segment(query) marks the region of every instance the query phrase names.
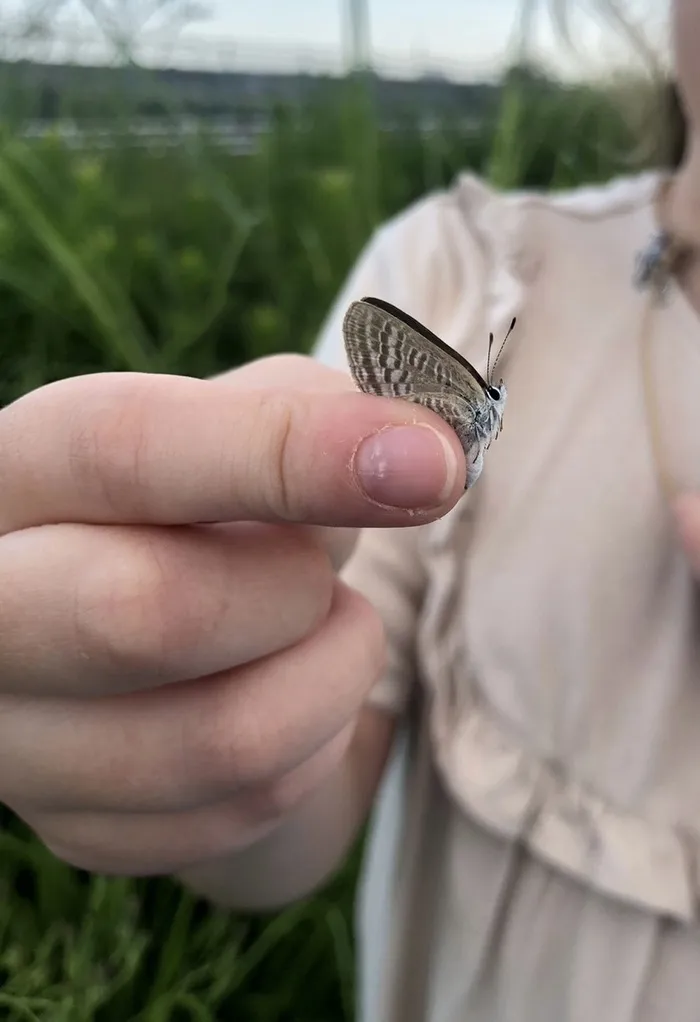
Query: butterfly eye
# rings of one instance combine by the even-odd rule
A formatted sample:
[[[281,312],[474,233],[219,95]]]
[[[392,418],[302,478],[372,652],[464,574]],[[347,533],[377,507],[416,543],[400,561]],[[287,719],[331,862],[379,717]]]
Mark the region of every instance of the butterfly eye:
[[[489,386],[488,391],[489,396],[495,401],[500,400],[501,396],[501,391],[499,387]]]

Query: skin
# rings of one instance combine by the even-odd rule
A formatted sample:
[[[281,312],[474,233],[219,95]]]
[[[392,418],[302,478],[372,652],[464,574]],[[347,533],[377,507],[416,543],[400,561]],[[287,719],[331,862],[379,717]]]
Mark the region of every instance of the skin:
[[[352,745],[338,769],[272,834],[252,851],[188,873],[185,878],[198,890],[223,903],[241,907],[268,906],[306,893],[325,878],[337,865],[365,815],[375,793],[385,763],[392,735],[392,724],[381,712],[362,712]],[[671,0],[671,24],[677,79],[688,122],[689,140],[685,158],[670,188],[665,216],[668,229],[700,250],[700,62],[696,59],[700,48],[700,3],[696,0]],[[700,494],[682,493],[676,498],[674,510],[680,536],[693,569],[700,579]],[[680,282],[700,316],[700,260],[695,260]]]
[[[3,499],[0,511],[0,795],[60,858],[83,868],[121,874],[176,873],[191,887],[226,906],[269,908],[310,892],[336,867],[366,816],[386,761],[394,727],[388,716],[361,708],[384,663],[383,629],[371,606],[336,579],[361,527],[414,525],[440,518],[462,495],[466,468],[456,436],[435,416],[417,407],[356,394],[347,378],[303,358],[284,356],[263,360],[210,382],[131,374],[88,376],[41,388],[0,412]],[[674,0],[672,14],[678,77],[690,124],[689,152],[669,194],[668,225],[700,248],[700,63],[700,7],[695,0]],[[688,492],[676,500],[677,521],[691,563],[700,576],[700,496]],[[413,440],[402,433],[397,458],[362,459],[362,439],[407,423],[423,426]],[[683,285],[700,312],[700,270],[693,267]],[[363,464],[382,489],[369,498],[357,473]],[[427,425],[442,439],[431,459],[424,447]]]
[[[0,517],[0,799],[17,812],[58,856],[79,867],[116,874],[166,874],[216,861],[259,843],[333,775],[350,752],[368,743],[356,726],[363,700],[384,666],[384,633],[374,609],[336,578],[362,526],[401,526],[433,520],[455,504],[464,486],[465,466],[458,440],[437,416],[413,406],[358,394],[345,376],[301,357],[280,355],[210,381],[136,374],[86,375],[37,389],[0,412],[0,460],[4,469]],[[367,437],[383,444],[380,460],[367,458]],[[402,485],[407,510],[384,505],[399,502]],[[400,442],[391,460],[391,436]]]

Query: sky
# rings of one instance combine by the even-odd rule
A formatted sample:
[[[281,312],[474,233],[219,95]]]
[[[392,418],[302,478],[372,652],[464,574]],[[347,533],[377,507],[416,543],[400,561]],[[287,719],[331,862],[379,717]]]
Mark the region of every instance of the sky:
[[[343,45],[347,46],[347,9],[352,0],[197,0],[209,15],[188,25],[176,37],[158,32],[155,21],[151,32],[142,33],[143,49],[146,62],[162,63],[169,56],[174,63],[226,68],[315,70],[342,69]],[[453,78],[482,78],[497,74],[511,54],[515,31],[527,0],[360,0],[368,7],[373,60],[378,69],[403,75],[439,71]],[[531,7],[537,8],[530,50],[562,74],[593,73],[617,59],[631,56],[609,29],[602,35],[591,17],[580,19],[576,28],[577,55],[573,59],[552,36],[550,19],[546,15],[547,0],[529,0]],[[21,18],[31,7],[52,6],[57,13],[51,23],[64,27],[66,38],[79,39],[75,32],[92,32],[81,0],[0,0],[0,32],[4,20]],[[668,0],[624,0],[630,16],[643,24],[648,36],[662,28]],[[136,11],[154,0],[100,0],[103,6]],[[576,0],[571,7],[585,9],[584,0]]]
[[[521,0],[365,0],[369,10],[370,36],[373,47],[389,56],[439,65],[441,59],[448,63],[483,62],[502,51]],[[215,21],[235,37],[267,40],[278,45],[315,45],[336,48],[342,40],[347,4],[340,0],[260,0],[254,3],[219,0],[210,4]],[[201,30],[208,28],[203,21]]]

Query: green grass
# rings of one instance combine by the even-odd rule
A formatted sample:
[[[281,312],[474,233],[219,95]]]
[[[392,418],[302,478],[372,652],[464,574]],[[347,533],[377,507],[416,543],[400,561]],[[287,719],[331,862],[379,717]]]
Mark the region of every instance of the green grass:
[[[227,912],[212,910],[167,880],[147,881],[86,876],[58,862],[13,819],[0,835],[0,1018],[9,1022],[24,1020],[50,1022],[175,1022],[181,1020],[235,1019],[244,1022],[302,1019],[312,1022],[353,1018],[353,954],[350,915],[357,854],[326,892],[271,917],[245,920]]]
[[[88,371],[133,369],[205,376],[269,352],[308,349],[331,301],[353,261],[377,224],[426,192],[447,185],[463,167],[488,175],[500,186],[558,187],[606,177],[616,170],[615,145],[625,140],[624,127],[604,97],[592,92],[505,90],[501,119],[466,138],[450,123],[425,138],[407,116],[403,129],[389,136],[379,131],[367,95],[350,85],[343,102],[302,112],[276,110],[273,130],[258,155],[235,158],[215,149],[204,137],[174,150],[142,151],[123,143],[113,150],[70,151],[56,137],[29,144],[5,126],[0,144],[0,405],[49,380]],[[0,835],[0,1019],[15,1022],[163,1022],[224,1019],[239,1022],[337,1022],[353,1018],[354,955],[351,918],[358,852],[327,889],[308,901],[267,918],[251,919],[209,909],[167,880],[137,881],[85,876],[53,859],[7,811]]]
[[[360,86],[349,85],[343,101],[304,111],[276,110],[273,129],[257,155],[237,158],[218,150],[204,137],[178,147],[145,151],[123,142],[113,150],[70,151],[56,136],[30,144],[0,126],[0,404],[48,380],[83,372],[125,369],[205,375],[269,352],[307,350],[345,274],[376,225],[426,192],[447,185],[463,167],[485,174],[501,186],[565,186],[583,178],[603,178],[610,172],[612,151],[624,134],[621,121],[599,95],[581,90],[506,91],[501,120],[468,137],[449,123],[426,137],[406,115],[402,129],[389,135],[378,130],[370,102]]]

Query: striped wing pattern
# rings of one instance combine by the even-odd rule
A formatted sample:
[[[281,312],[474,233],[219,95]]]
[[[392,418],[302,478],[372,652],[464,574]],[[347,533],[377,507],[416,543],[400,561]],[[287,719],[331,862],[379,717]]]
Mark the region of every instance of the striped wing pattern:
[[[367,393],[417,400],[417,392],[445,390],[462,395],[477,405],[486,406],[486,394],[480,382],[460,365],[459,361],[401,320],[365,301],[352,302],[347,311],[344,322],[344,338],[352,374],[360,389]]]

